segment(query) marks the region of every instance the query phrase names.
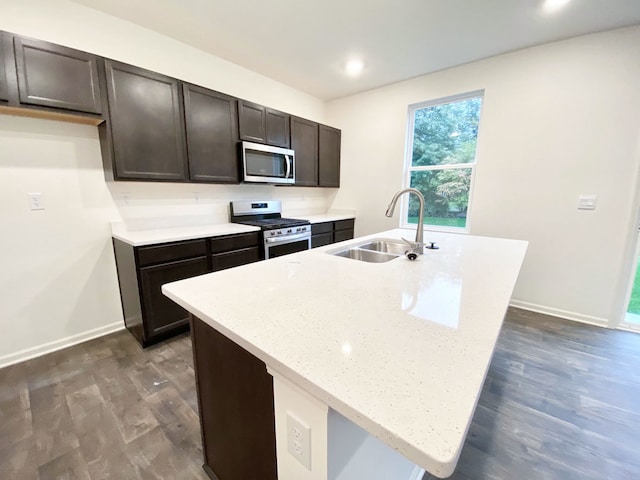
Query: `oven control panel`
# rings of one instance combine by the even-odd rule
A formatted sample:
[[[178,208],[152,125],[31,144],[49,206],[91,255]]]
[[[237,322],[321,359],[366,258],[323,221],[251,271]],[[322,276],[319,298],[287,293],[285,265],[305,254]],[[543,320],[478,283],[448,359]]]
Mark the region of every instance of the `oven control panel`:
[[[301,226],[296,226],[270,230],[264,232],[266,238],[293,235],[309,232],[311,231],[310,225],[303,225]]]

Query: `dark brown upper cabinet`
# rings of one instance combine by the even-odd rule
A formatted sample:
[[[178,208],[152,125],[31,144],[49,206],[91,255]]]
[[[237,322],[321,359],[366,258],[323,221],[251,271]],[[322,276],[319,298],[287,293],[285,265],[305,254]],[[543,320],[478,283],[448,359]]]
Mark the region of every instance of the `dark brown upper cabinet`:
[[[261,143],[288,148],[290,147],[290,116],[285,113],[243,100],[238,100],[238,112],[240,139],[253,142]]]
[[[318,124],[309,120],[291,116],[291,147],[295,152],[295,185],[302,186],[318,186]]]
[[[267,108],[266,111],[266,144],[287,148],[290,148],[290,115],[273,109]]]
[[[7,73],[8,69],[5,65],[5,63],[12,65],[8,58],[8,53],[9,49],[4,45],[7,41],[8,36],[4,32],[0,32],[0,104],[6,104],[9,100],[9,93],[7,79]]]
[[[99,127],[106,170],[112,169],[114,180],[187,181],[188,174],[183,105],[179,81],[157,73],[106,59],[105,64],[109,111],[109,121]]]
[[[318,155],[319,159],[318,168],[318,185],[322,187],[340,187],[340,160],[341,138],[341,130],[323,125],[319,125],[318,130]]]
[[[187,146],[190,180],[200,182],[231,183],[240,183],[237,144],[239,137],[237,123],[237,100],[233,97],[190,84],[183,84]]]
[[[243,100],[238,100],[239,135],[241,140],[262,143],[266,143],[266,107]]]
[[[98,73],[98,64],[100,58],[88,53],[37,40],[14,36],[13,42],[18,84],[19,102],[23,104],[97,114],[102,113]]]

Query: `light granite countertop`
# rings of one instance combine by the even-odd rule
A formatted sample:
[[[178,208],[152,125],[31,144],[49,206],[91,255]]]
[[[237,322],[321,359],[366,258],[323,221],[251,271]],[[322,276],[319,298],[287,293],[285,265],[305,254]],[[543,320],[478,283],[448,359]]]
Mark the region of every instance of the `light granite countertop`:
[[[112,226],[112,236],[133,246],[142,246],[170,242],[227,235],[259,231],[259,227],[230,223],[226,223],[192,226],[182,226],[140,229],[128,229],[126,225],[115,222]],[[343,212],[329,212],[322,214],[314,214],[282,215],[309,221],[311,224],[351,219],[355,219],[355,213]]]
[[[398,229],[164,285],[163,293],[256,356],[279,373],[432,474],[445,478],[455,469],[478,399],[528,243],[522,241],[428,232],[425,239],[439,243],[440,250],[429,250],[414,263],[401,256],[387,263],[367,263],[327,254],[372,237],[412,238],[412,231]]]
[[[250,226],[232,223],[197,226],[171,227],[142,230],[135,230],[131,231],[124,228],[112,228],[112,235],[113,237],[133,246],[142,246],[170,242],[203,238],[244,233],[255,231],[260,231],[259,227]]]
[[[325,213],[327,214],[304,215],[296,215],[295,218],[303,219],[308,221],[313,224],[327,222],[351,219],[355,219],[355,214],[337,213]]]

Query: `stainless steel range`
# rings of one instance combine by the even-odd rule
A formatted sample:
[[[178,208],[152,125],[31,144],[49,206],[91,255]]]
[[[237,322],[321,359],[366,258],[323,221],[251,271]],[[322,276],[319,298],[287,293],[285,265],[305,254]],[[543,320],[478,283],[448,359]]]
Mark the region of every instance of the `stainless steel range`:
[[[231,202],[230,210],[232,223],[237,223],[261,227],[266,259],[272,258],[309,249],[311,248],[311,226],[309,220],[283,218],[281,215],[282,209],[281,201],[273,200],[269,201],[239,201]]]

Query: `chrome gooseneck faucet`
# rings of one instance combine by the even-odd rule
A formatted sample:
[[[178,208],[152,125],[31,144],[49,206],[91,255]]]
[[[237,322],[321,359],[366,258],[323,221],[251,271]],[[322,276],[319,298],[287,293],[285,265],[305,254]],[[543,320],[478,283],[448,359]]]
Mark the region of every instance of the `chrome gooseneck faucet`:
[[[403,240],[409,245],[410,249],[404,253],[410,260],[414,260],[418,257],[416,256],[424,253],[424,234],[423,230],[424,214],[425,201],[421,192],[414,188],[407,188],[397,192],[393,197],[386,211],[385,215],[389,218],[393,216],[394,210],[397,202],[400,196],[405,193],[413,193],[418,197],[419,203],[419,214],[415,242],[411,242],[403,238]]]

